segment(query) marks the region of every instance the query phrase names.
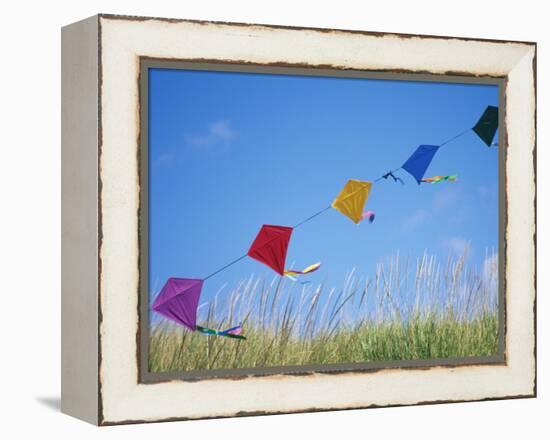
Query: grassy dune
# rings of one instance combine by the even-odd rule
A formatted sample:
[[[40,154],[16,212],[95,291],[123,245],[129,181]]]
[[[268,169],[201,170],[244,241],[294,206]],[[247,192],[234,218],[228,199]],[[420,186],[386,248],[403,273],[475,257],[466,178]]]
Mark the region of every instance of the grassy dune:
[[[209,327],[220,328],[242,321],[247,340],[242,341],[219,337],[209,337],[184,330],[165,321],[155,324],[150,337],[150,370],[155,372],[359,362],[389,360],[402,360],[493,355],[498,352],[497,260],[495,255],[488,256],[482,268],[468,268],[465,256],[440,264],[432,257],[424,256],[416,261],[402,260],[397,256],[378,266],[373,278],[361,279],[353,271],[347,276],[341,289],[328,289],[323,285],[301,285],[288,279],[274,278],[270,283],[251,277],[228,292],[224,286],[213,301],[199,308],[199,322]]]

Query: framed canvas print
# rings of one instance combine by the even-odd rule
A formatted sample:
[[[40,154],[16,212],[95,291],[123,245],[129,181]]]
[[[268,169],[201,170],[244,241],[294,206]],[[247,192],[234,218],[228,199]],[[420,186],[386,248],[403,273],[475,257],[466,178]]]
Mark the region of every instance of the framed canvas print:
[[[536,45],[532,43],[100,15],[62,28],[62,186],[63,190],[62,411],[99,425],[529,397],[536,396],[535,280],[536,236]]]

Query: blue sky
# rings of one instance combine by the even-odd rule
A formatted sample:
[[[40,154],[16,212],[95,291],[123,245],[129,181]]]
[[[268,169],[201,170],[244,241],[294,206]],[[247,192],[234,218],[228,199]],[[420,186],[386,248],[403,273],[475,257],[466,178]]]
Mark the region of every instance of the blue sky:
[[[348,179],[373,180],[389,170],[401,166],[420,144],[438,145],[474,124],[488,105],[498,105],[497,86],[216,72],[151,69],[149,75],[149,228],[150,292],[156,295],[168,277],[201,278],[246,252],[262,224],[293,225],[331,203]],[[407,185],[382,180],[374,185],[366,207],[376,213],[375,222],[356,225],[333,209],[294,231],[286,263],[300,269],[319,260],[323,267],[307,279],[340,287],[347,273],[355,266],[359,275],[373,274],[376,264],[398,252],[415,258],[425,251],[441,258],[461,252],[467,242],[471,248],[471,263],[482,264],[487,251],[498,249],[498,148],[488,148],[472,131],[439,149],[425,176],[458,174],[459,182],[419,186],[403,169],[399,172]],[[233,285],[252,274],[273,277],[273,271],[248,257],[205,283],[201,302],[208,301],[223,284]]]

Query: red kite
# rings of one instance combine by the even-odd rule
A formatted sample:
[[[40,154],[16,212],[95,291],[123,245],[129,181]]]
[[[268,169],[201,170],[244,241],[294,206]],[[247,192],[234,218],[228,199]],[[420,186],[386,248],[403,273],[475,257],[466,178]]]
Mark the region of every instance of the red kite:
[[[266,265],[282,276],[286,276],[290,277],[310,273],[316,270],[320,267],[320,263],[314,264],[301,271],[293,270],[285,270],[285,265],[289,241],[293,230],[292,227],[269,225],[263,225],[251,246],[247,254],[250,257]]]
[[[266,265],[282,276],[284,275],[284,270],[288,246],[293,229],[292,227],[269,225],[263,225],[247,253],[248,256]]]

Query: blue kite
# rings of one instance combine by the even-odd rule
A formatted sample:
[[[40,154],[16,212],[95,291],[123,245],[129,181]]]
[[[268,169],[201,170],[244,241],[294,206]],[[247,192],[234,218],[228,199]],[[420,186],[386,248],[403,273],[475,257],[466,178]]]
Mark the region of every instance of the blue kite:
[[[428,145],[420,145],[417,149],[402,166],[402,168],[413,176],[419,185],[421,182],[424,175],[434,156],[438,150],[440,146]]]

